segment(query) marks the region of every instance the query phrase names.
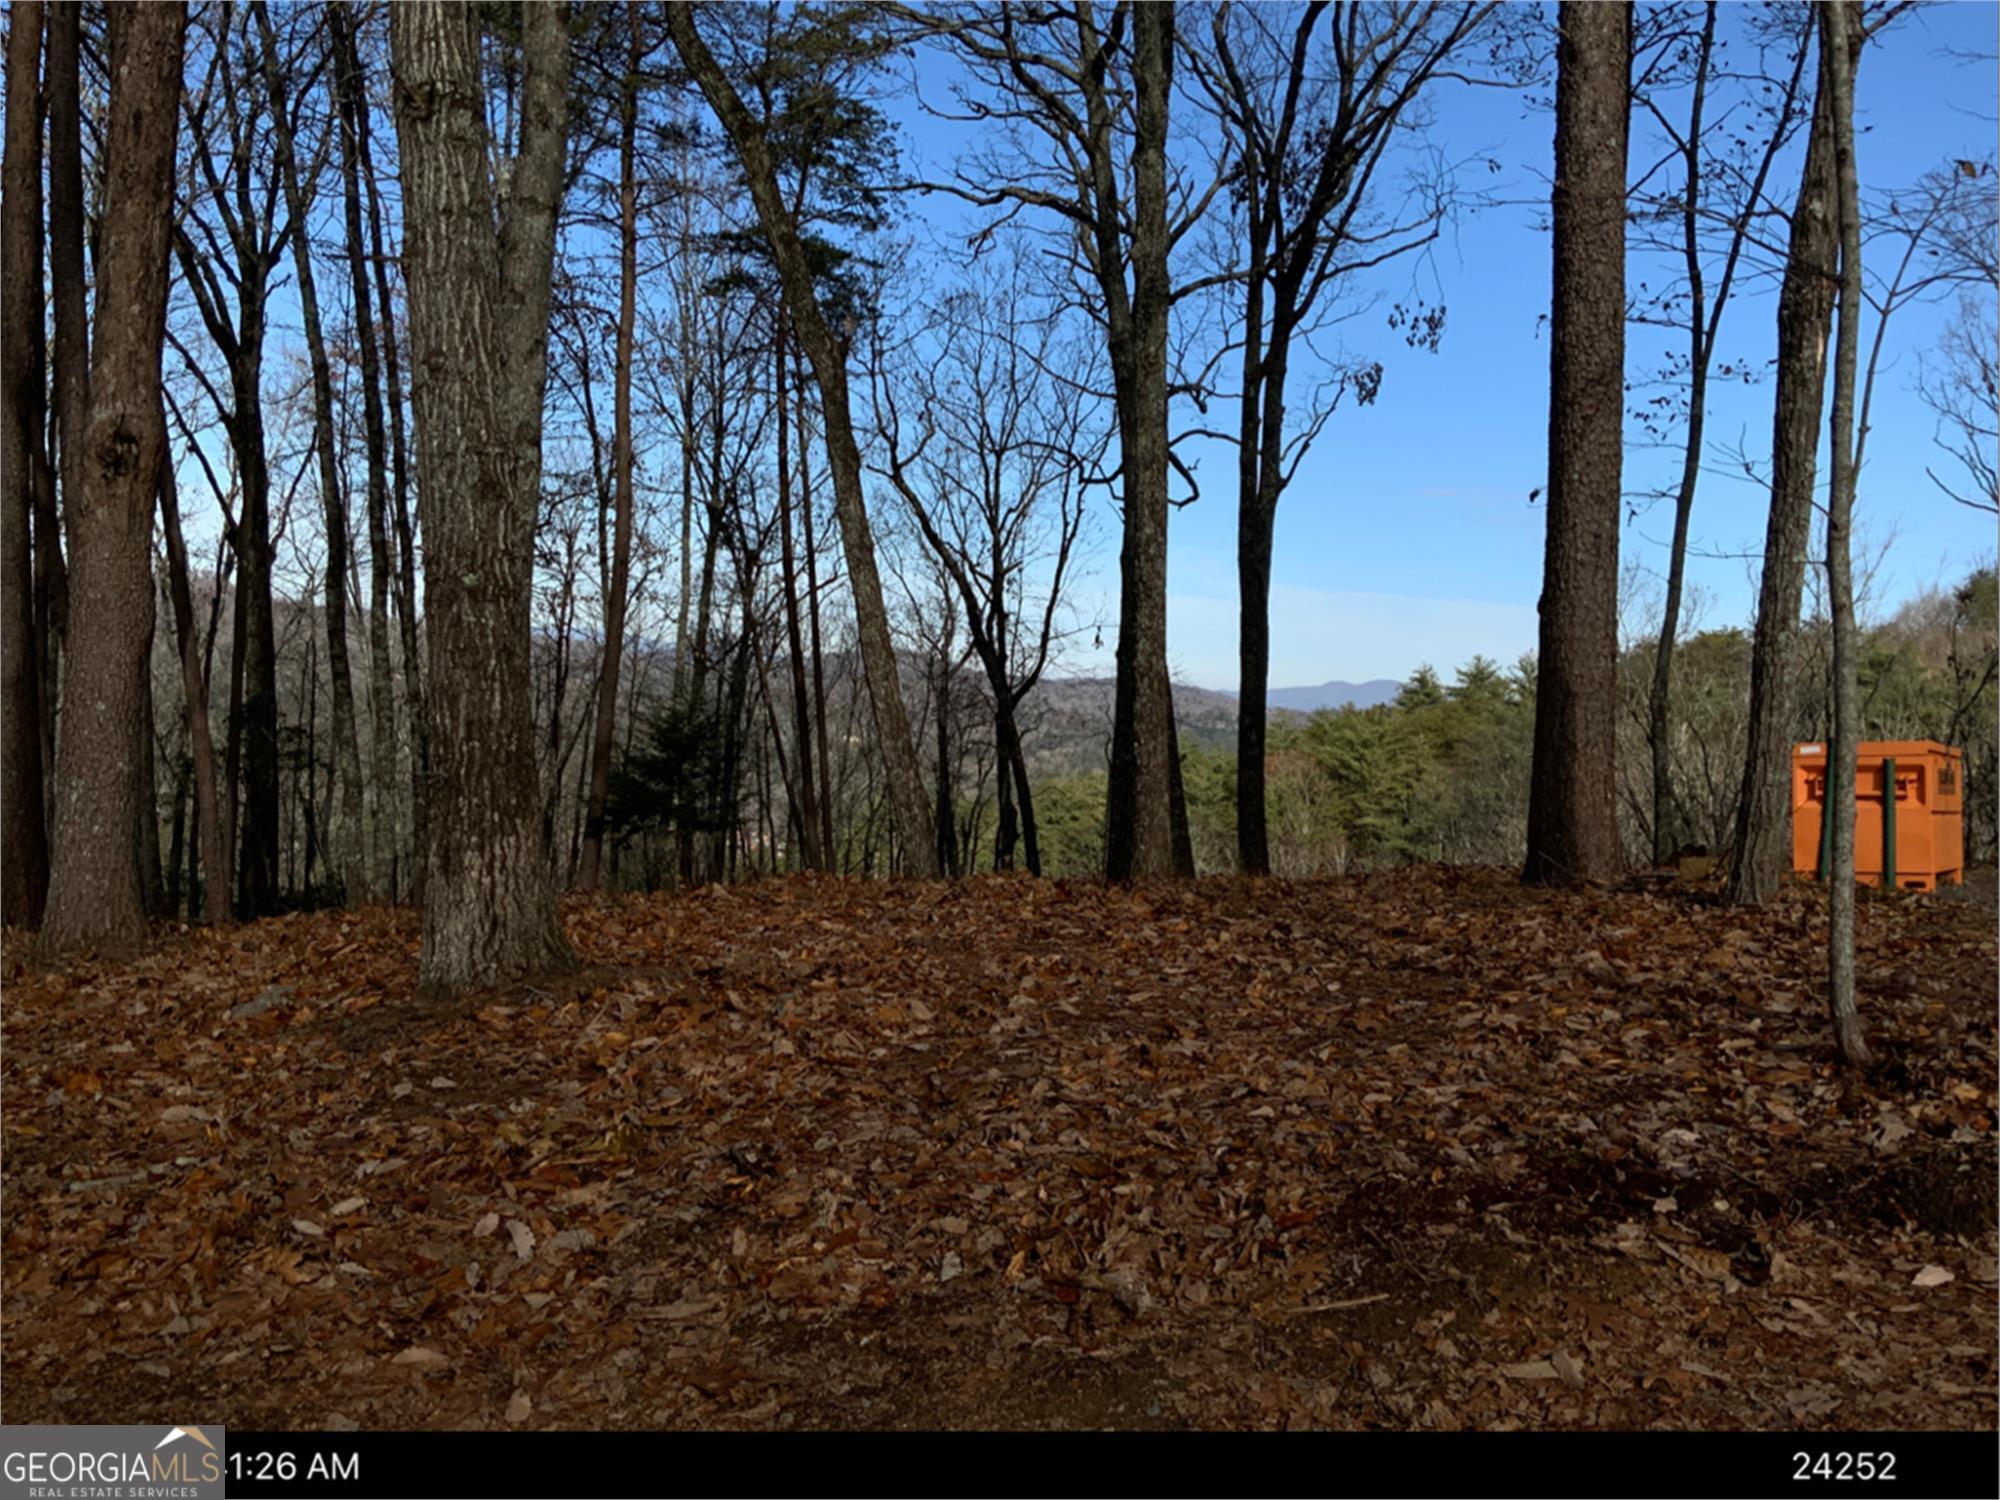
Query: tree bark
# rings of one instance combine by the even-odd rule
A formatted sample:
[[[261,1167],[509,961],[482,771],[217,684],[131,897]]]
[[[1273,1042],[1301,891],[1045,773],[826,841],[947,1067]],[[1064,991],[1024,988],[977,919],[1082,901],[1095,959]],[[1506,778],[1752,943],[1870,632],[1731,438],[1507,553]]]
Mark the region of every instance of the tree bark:
[[[1610,882],[1622,872],[1616,813],[1615,756],[1618,536],[1621,495],[1625,297],[1624,216],[1631,16],[1626,6],[1568,2],[1561,7],[1556,116],[1549,462],[1545,551],[1525,880],[1543,884]]]
[[[4,162],[0,168],[0,383],[0,585],[5,597],[5,620],[0,622],[0,718],[0,846],[0,922],[32,928],[40,924],[46,900],[49,872],[42,714],[41,639],[36,609],[33,546],[37,489],[46,483],[44,347],[41,239],[41,67],[43,12],[40,0],[18,0],[10,12],[7,42]]]
[[[819,384],[835,502],[856,613],[860,652],[891,804],[908,874],[937,877],[936,836],[905,704],[861,484],[861,459],[853,431],[845,338],[836,338],[819,308],[807,257],[796,226],[783,205],[762,127],[753,119],[695,28],[691,7],[681,2],[666,6],[666,23],[680,55],[734,143],[780,276],[786,308]]]
[[[1269,654],[1269,595],[1276,513],[1262,505],[1260,495],[1253,492],[1239,497],[1237,558],[1239,579],[1239,683],[1236,768],[1238,867],[1242,875],[1262,876],[1270,873],[1266,775]]]
[[[1175,16],[1172,0],[1158,0],[1132,9],[1135,122],[1132,158],[1133,199],[1129,250],[1133,291],[1123,320],[1110,308],[1124,494],[1114,720],[1107,800],[1107,879],[1172,876],[1177,867],[1172,806],[1173,724],[1166,651],[1166,592],[1169,456],[1167,339],[1171,297],[1168,261],[1166,143],[1172,80]],[[1115,243],[1098,248],[1100,276],[1123,277]],[[1099,239],[1116,239],[1117,225],[1100,215]],[[1105,108],[1101,94],[1091,95],[1092,114]]]
[[[239,320],[242,333],[240,353],[231,361],[232,399],[231,439],[237,458],[241,496],[237,542],[238,567],[236,607],[243,620],[243,688],[242,697],[243,831],[238,851],[239,905],[245,917],[274,914],[280,895],[281,812],[275,615],[272,597],[275,549],[271,534],[270,485],[262,411],[261,381],[265,286],[260,274],[242,281]]]
[[[1282,381],[1268,381],[1263,344],[1267,241],[1259,193],[1247,192],[1249,262],[1246,275],[1242,362],[1243,388],[1239,411],[1238,466],[1239,679],[1236,771],[1238,864],[1241,874],[1259,876],[1269,874],[1266,750],[1268,721],[1269,597],[1276,508],[1265,503],[1264,420],[1258,389],[1282,401]]]
[[[171,199],[186,11],[180,2],[111,9],[109,23],[111,95],[104,142],[102,251],[93,367],[77,465],[84,481],[68,507],[78,623],[69,653],[66,722],[58,747],[54,864],[36,958],[48,962],[87,948],[110,951],[140,943],[147,931],[144,887],[135,844],[147,726],[141,692],[153,603],[150,537],[153,500],[165,449],[165,423],[159,392],[172,217]]]
[[[1790,786],[1798,627],[1811,525],[1824,400],[1827,349],[1832,332],[1839,246],[1838,191],[1827,51],[1822,33],[1819,81],[1798,198],[1794,210],[1779,302],[1770,502],[1751,666],[1751,690],[1744,773],[1738,799],[1736,833],[1727,887],[1727,898],[1736,905],[1762,906],[1774,896],[1791,861]],[[1848,27],[1849,73],[1858,65],[1859,27]]]
[[[430,843],[418,985],[428,994],[450,994],[572,966],[539,829],[530,668],[533,540],[539,494],[547,319],[556,212],[562,185],[568,46],[566,5],[524,8],[521,142],[498,226],[491,194],[477,12],[446,0],[411,0],[390,12],[397,118],[402,144],[410,328],[432,674],[426,701],[431,755]]]
[[[1866,1068],[1873,1062],[1855,1006],[1855,830],[1859,697],[1851,551],[1851,519],[1856,495],[1855,414],[1860,319],[1862,315],[1861,218],[1854,152],[1853,54],[1849,49],[1849,32],[1860,27],[1858,11],[1843,0],[1822,0],[1819,6],[1834,145],[1840,276],[1833,386],[1827,536],[1832,639],[1832,719],[1828,745],[1825,815],[1831,820],[1828,889],[1829,1012],[1841,1061],[1852,1068]],[[1886,805],[1896,791],[1885,769],[1882,792]]]
[[[577,882],[583,891],[596,891],[600,882],[618,689],[623,653],[635,504],[635,460],[631,393],[636,311],[637,198],[636,175],[637,89],[641,61],[640,8],[627,9],[628,63],[620,94],[620,305],[614,375],[614,493],[616,510],[609,578],[605,585],[603,655],[593,729],[585,819]]]
[[[158,615],[156,592],[152,588],[151,551],[148,547],[148,591],[144,638],[140,661],[138,691],[140,752],[133,832],[143,908],[149,918],[167,916],[159,828],[155,722],[151,662]],[[166,444],[162,425],[162,449]]]
[[[952,671],[951,663],[945,649],[941,649],[938,657],[934,707],[936,718],[935,821],[937,832],[937,858],[941,873],[949,878],[960,875],[952,781],[952,753],[949,711]]]

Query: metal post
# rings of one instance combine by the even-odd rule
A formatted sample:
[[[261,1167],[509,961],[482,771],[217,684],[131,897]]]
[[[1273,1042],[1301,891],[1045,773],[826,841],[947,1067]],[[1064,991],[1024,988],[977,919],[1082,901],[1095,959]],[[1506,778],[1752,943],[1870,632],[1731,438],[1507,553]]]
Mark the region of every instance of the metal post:
[[[1832,787],[1831,780],[1832,762],[1829,750],[1826,774],[1822,777],[1821,824],[1814,879],[1824,883],[1831,860],[1831,801]]]
[[[1883,798],[1882,835],[1883,840],[1882,883],[1885,888],[1894,890],[1897,886],[1897,847],[1896,760],[1892,757],[1885,759],[1883,767]]]

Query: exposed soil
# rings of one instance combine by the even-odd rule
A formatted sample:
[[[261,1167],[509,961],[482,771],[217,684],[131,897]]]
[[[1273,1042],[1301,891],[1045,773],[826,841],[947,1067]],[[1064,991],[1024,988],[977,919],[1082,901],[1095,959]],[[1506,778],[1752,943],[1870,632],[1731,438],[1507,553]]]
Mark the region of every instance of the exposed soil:
[[[7,1422],[220,1421],[235,1427],[1994,1428],[1996,943],[1991,901],[1890,895],[1861,903],[1862,1009],[1883,1066],[1864,1080],[1833,1068],[1822,1007],[1821,895],[1799,886],[1757,915],[1665,881],[1591,895],[1526,891],[1501,872],[1428,869],[1340,882],[1207,882],[1130,891],[998,877],[930,885],[794,880],[668,897],[570,903],[578,975],[442,1006],[416,1003],[414,913],[330,913],[169,937],[137,961],[37,976],[8,934],[4,1015],[4,1403]]]

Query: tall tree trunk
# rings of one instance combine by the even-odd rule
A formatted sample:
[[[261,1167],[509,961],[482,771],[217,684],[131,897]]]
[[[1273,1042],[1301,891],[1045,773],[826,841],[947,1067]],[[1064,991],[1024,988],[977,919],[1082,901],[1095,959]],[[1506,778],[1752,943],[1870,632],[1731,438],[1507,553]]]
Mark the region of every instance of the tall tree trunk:
[[[1738,798],[1736,836],[1727,886],[1728,900],[1739,905],[1764,905],[1775,895],[1791,860],[1790,805],[1792,732],[1796,700],[1795,660],[1824,408],[1826,355],[1832,332],[1839,246],[1838,188],[1827,50],[1821,34],[1819,82],[1779,299],[1770,502],[1751,665],[1751,691],[1744,774]],[[1859,64],[1859,27],[1847,27],[1849,74]]]
[[[798,454],[806,592],[806,608],[811,657],[813,722],[816,736],[818,785],[817,800],[820,822],[820,844],[824,869],[833,869],[833,797],[826,706],[826,693],[820,609],[812,475],[806,433],[806,403],[798,403]],[[795,370],[803,386],[803,359],[795,353]]]
[[[1841,1060],[1850,1067],[1865,1068],[1873,1062],[1855,1006],[1855,835],[1859,697],[1851,551],[1851,519],[1856,496],[1855,415],[1860,320],[1862,315],[1861,218],[1854,152],[1854,55],[1849,48],[1849,32],[1860,27],[1859,7],[1842,0],[1822,0],[1819,6],[1834,145],[1840,276],[1833,384],[1827,534],[1829,591],[1832,632],[1832,718],[1828,744],[1825,816],[1831,819],[1828,888],[1829,1011]],[[1885,770],[1882,791],[1885,807],[1896,791]]]
[[[167,916],[158,816],[157,754],[151,662],[158,613],[156,592],[152,589],[151,550],[148,545],[148,586],[144,641],[139,670],[138,698],[140,713],[138,783],[136,800],[134,834],[143,906],[149,918]],[[162,425],[162,448],[165,452],[165,433]]]
[[[1276,506],[1265,504],[1263,395],[1282,399],[1282,379],[1271,381],[1263,345],[1269,231],[1261,193],[1254,188],[1244,193],[1249,257],[1246,272],[1238,451],[1239,686],[1236,778],[1238,863],[1240,874],[1258,876],[1270,873],[1266,777],[1269,653],[1269,599]],[[1261,178],[1257,145],[1244,142],[1246,175],[1254,182]]]
[[[677,708],[684,702],[690,663],[690,614],[693,589],[694,492],[697,449],[696,427],[697,295],[693,284],[694,216],[694,193],[683,193],[683,231],[675,250],[682,262],[681,282],[677,289],[679,376],[677,392],[680,412],[680,453],[681,489],[679,580],[670,702]]]
[[[227,921],[229,914],[228,870],[219,815],[207,684],[194,622],[188,556],[180,519],[174,466],[170,450],[160,466],[159,499],[163,534],[168,556],[168,581],[181,673],[194,788],[196,839],[203,871],[203,917],[212,925]]]
[[[37,489],[46,484],[44,330],[41,245],[41,62],[43,21],[41,0],[21,0],[11,9],[7,41],[4,164],[0,166],[0,383],[0,576],[6,611],[0,627],[0,821],[0,922],[31,927],[39,925],[46,900],[49,871],[42,708],[41,639],[37,617],[33,541]]]
[[[65,510],[82,491],[83,432],[89,388],[89,352],[83,234],[84,204],[81,146],[80,5],[58,4],[45,10],[46,48],[43,90],[48,139],[48,277],[53,333],[51,380],[54,395],[55,467]],[[55,502],[54,484],[40,489],[35,538],[41,655],[43,763],[49,790],[44,813],[52,836],[56,790],[54,782],[65,647],[68,639],[70,589],[62,520]]]
[[[949,702],[951,674],[949,661],[940,657],[935,701],[936,723],[935,820],[937,831],[937,857],[941,874],[952,878],[959,874],[952,778]]]
[[[1270,873],[1266,776],[1269,656],[1269,602],[1276,507],[1265,505],[1260,492],[1239,496],[1238,525],[1239,623],[1239,681],[1237,741],[1237,800],[1238,868],[1244,875],[1266,875]]]
[[[541,839],[531,720],[531,578],[539,490],[547,318],[556,213],[563,178],[568,6],[540,5],[523,9],[522,143],[511,168],[504,227],[496,229],[490,192],[478,13],[447,0],[410,0],[390,12],[402,147],[407,265],[429,630],[434,669],[426,700],[431,754],[431,832],[418,980],[424,992],[448,994],[571,966]]]
[[[615,407],[613,461],[616,511],[609,579],[605,588],[603,662],[599,677],[583,835],[577,883],[586,892],[599,888],[609,783],[626,618],[635,500],[634,452],[631,386],[636,314],[637,189],[636,174],[637,88],[642,56],[639,7],[627,10],[628,62],[620,93],[620,305],[614,375]]]
[[[186,814],[192,763],[185,753],[176,754],[169,843],[165,869],[165,910],[169,917],[177,917],[182,909],[182,875],[184,855],[190,843],[186,836]]]
[[[1169,806],[1174,875],[1181,878],[1192,878],[1196,872],[1182,762],[1179,745],[1177,717],[1172,714],[1171,696],[1169,702]]]
[[[48,7],[45,91],[48,137],[49,284],[53,326],[53,382],[61,495],[65,510],[82,492],[90,364],[84,238],[84,190],[81,148],[80,5],[64,3]],[[60,568],[51,581],[62,593],[50,600],[57,637],[67,641],[68,597],[66,570]],[[50,698],[54,700],[55,674],[50,672]]]
[[[825,869],[817,791],[813,775],[813,749],[804,642],[800,619],[797,557],[792,520],[792,481],[786,405],[786,339],[783,318],[779,315],[774,346],[774,389],[776,398],[777,474],[782,573],[781,579],[787,639],[795,756],[798,767],[798,810],[805,867],[817,871]]]
[[[1039,829],[1024,749],[1013,707],[1010,706],[1004,718],[1002,733],[1005,743],[1005,767],[1010,769],[1013,777],[1022,838],[1025,867],[1031,875],[1039,877],[1043,874],[1039,840]]]
[[[83,483],[68,505],[78,617],[68,668],[66,724],[58,748],[54,864],[36,956],[49,961],[85,948],[114,949],[142,941],[147,929],[144,891],[133,835],[140,813],[138,776],[149,732],[140,690],[153,603],[150,536],[153,501],[165,448],[165,424],[159,391],[172,217],[171,198],[186,11],[180,2],[112,9],[109,14],[109,75],[113,81],[104,141],[103,234],[93,369],[78,456]]]
[[[226,718],[224,764],[225,787],[223,797],[225,863],[221,871],[212,872],[210,878],[227,881],[234,890],[236,864],[241,842],[241,791],[243,780],[243,713],[246,647],[246,627],[239,570],[237,585],[237,608],[231,611],[232,624],[229,693]]]
[[[419,630],[420,603],[416,583],[416,549],[409,492],[409,460],[406,441],[401,360],[383,224],[381,198],[373,163],[367,94],[357,48],[353,96],[364,103],[355,112],[356,142],[362,184],[366,195],[370,257],[383,330],[384,398],[388,417],[397,565],[395,591],[408,721],[411,727],[411,892],[414,900],[423,900],[428,859],[430,757]]]
[[[371,821],[370,886],[393,897],[394,800],[388,791],[396,766],[395,716],[389,626],[389,593],[397,562],[388,540],[387,444],[380,387],[381,366],[362,206],[359,118],[368,108],[347,0],[336,0],[328,7],[332,50],[332,83],[338,115],[345,241],[359,355],[366,466],[366,509],[369,552],[369,607],[367,625],[369,669],[371,783],[375,813]]]
[[[1678,847],[1672,774],[1671,711],[1672,672],[1684,587],[1685,564],[1692,509],[1701,463],[1710,342],[1707,336],[1707,296],[1700,250],[1700,208],[1704,109],[1717,20],[1717,4],[1707,3],[1696,58],[1685,144],[1682,201],[1683,249],[1687,280],[1688,374],[1688,426],[1677,493],[1662,621],[1657,642],[1649,704],[1648,734],[1652,769],[1652,851],[1655,865],[1667,864]]]
[[[237,456],[241,501],[238,542],[237,608],[244,620],[243,747],[243,832],[239,857],[239,905],[247,917],[275,913],[280,890],[281,809],[276,635],[273,590],[275,550],[271,534],[270,481],[263,424],[261,379],[265,292],[261,283],[246,280],[240,292],[239,325],[243,330],[238,358],[232,361],[232,445]]]
[[[331,373],[319,308],[308,221],[312,202],[298,171],[285,78],[267,5],[261,0],[252,8],[262,40],[264,70],[275,143],[275,165],[295,228],[291,239],[299,303],[307,346],[313,396],[314,436],[327,550],[323,595],[332,704],[332,734],[338,806],[328,837],[329,864],[348,904],[365,904],[372,899],[366,855],[366,787],[362,779],[347,624],[347,586],[350,551],[348,508],[338,466]]]
[[[936,877],[935,832],[902,691],[861,483],[861,461],[853,430],[845,337],[837,338],[819,309],[805,248],[782,201],[762,128],[751,116],[697,32],[691,7],[677,3],[666,8],[666,21],[678,51],[734,143],[778,270],[787,310],[819,383],[837,519],[841,530],[866,682],[890,799],[909,874]]]
[[[1129,251],[1132,287],[1125,337],[1112,339],[1124,492],[1114,719],[1107,802],[1106,878],[1116,880],[1173,875],[1177,869],[1172,801],[1174,732],[1166,654],[1166,611],[1169,447],[1168,332],[1171,296],[1168,259],[1166,144],[1172,81],[1175,11],[1171,0],[1159,0],[1132,9],[1135,122],[1132,155],[1133,202]],[[1116,225],[1105,224],[1099,237],[1116,234]]]
[[[1536,884],[1614,881],[1622,869],[1616,814],[1615,755],[1618,548],[1621,499],[1625,287],[1624,217],[1631,15],[1626,6],[1567,2],[1561,7],[1556,119],[1549,463],[1545,555],[1525,879]]]

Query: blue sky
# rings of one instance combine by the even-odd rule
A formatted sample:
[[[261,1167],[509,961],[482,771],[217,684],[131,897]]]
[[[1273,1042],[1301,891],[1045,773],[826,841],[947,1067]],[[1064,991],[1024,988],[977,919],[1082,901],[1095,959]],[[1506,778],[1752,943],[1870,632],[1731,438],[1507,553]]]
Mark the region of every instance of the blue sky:
[[[1548,243],[1534,200],[1550,169],[1552,117],[1516,93],[1447,87],[1438,93],[1432,138],[1452,157],[1491,156],[1501,168],[1469,186],[1514,203],[1464,214],[1426,263],[1403,262],[1376,284],[1386,304],[1343,327],[1347,350],[1384,361],[1387,374],[1375,406],[1337,411],[1279,507],[1273,599],[1272,684],[1404,677],[1424,661],[1448,671],[1478,652],[1508,663],[1535,645],[1544,513],[1528,496],[1542,484],[1546,464]],[[1863,549],[1887,546],[1868,604],[1877,616],[1928,585],[1952,582],[1997,550],[1993,521],[1940,495],[1924,472],[1935,459],[1932,416],[1912,391],[1917,352],[1933,345],[1947,309],[1918,306],[1902,310],[1891,324],[1857,510]],[[1996,109],[1993,69],[1945,57],[1946,49],[1992,54],[1998,13],[1993,3],[1942,3],[1908,17],[1870,46],[1857,83],[1863,193],[1909,183],[1947,158],[1991,155]],[[1689,579],[1696,625],[1746,624],[1754,612],[1755,561],[1764,530],[1765,496],[1717,450],[1730,445],[1768,452],[1771,390],[1767,380],[1715,390],[1709,409],[1710,456],[1695,506]],[[1175,514],[1170,543],[1169,653],[1176,678],[1207,687],[1233,687],[1236,674],[1233,454],[1217,444],[1198,451],[1205,497]],[[1641,570],[1628,621],[1641,630],[1656,610],[1672,513],[1664,502],[1640,513],[1622,533],[1626,567]],[[1724,321],[1721,356],[1766,364],[1774,341],[1775,286],[1741,283]],[[1414,292],[1450,308],[1440,352],[1412,352],[1383,322],[1387,301]],[[1116,514],[1107,503],[1098,523],[1101,558],[1089,586],[1105,597],[1085,607],[1114,620]],[[1679,454],[1627,448],[1627,493],[1667,483]],[[1770,192],[1789,205],[1798,181],[1796,149],[1775,165]],[[1066,671],[1109,670],[1110,629],[1100,651],[1072,651]],[[941,139],[933,122],[912,155],[934,169]],[[1635,333],[1627,359],[1637,372],[1641,338]],[[1744,13],[1726,5],[1725,30]],[[1649,274],[1635,257],[1631,279]]]

